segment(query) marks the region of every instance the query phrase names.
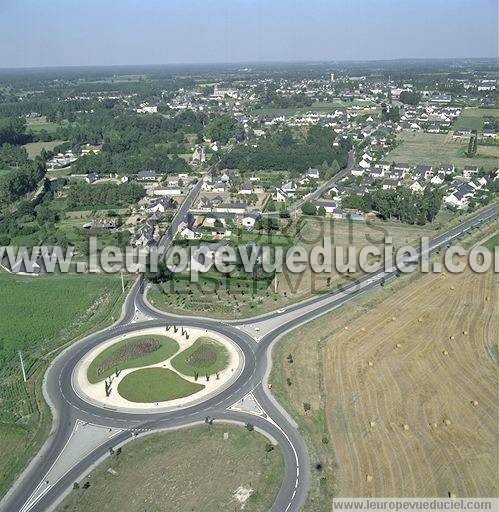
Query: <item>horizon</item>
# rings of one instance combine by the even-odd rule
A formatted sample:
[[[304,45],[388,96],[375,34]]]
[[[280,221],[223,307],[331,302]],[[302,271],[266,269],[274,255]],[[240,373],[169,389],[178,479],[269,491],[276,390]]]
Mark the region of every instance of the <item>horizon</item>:
[[[150,66],[258,63],[361,62],[425,59],[466,59],[497,58],[498,6],[494,0],[420,0],[416,3],[401,4],[392,0],[354,1],[345,6],[338,0],[312,0],[308,3],[279,0],[266,5],[263,1],[193,0],[173,0],[166,5],[154,1],[123,0],[118,9],[108,0],[89,0],[84,6],[68,4],[60,0],[41,5],[33,0],[20,0],[14,4],[0,6],[4,27],[0,36],[0,69],[125,66],[145,65]],[[20,25],[24,31],[19,38]]]

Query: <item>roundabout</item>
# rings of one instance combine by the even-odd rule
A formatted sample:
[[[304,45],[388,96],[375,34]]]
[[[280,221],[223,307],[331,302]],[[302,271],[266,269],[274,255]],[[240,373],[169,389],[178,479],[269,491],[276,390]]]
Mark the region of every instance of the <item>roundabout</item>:
[[[237,380],[245,364],[244,352],[230,337],[213,331],[192,327],[162,326],[142,328],[105,340],[87,352],[75,366],[72,376],[72,388],[80,399],[94,406],[110,408],[119,412],[151,413],[178,410],[204,401],[217,395]]]

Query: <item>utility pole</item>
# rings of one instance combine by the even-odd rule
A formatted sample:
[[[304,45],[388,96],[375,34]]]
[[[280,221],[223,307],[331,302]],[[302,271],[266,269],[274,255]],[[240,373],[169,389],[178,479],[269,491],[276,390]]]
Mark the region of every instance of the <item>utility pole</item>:
[[[276,271],[275,277],[275,281],[274,279],[275,285],[275,289],[274,293],[276,293],[277,295],[278,289],[278,275]]]
[[[120,274],[121,276],[121,281],[122,291],[124,294],[125,290],[125,287],[124,282],[123,273],[121,270]]]
[[[22,352],[19,350],[18,352],[20,360],[21,367],[23,376],[24,383],[25,382],[27,381],[25,369],[23,359]]]

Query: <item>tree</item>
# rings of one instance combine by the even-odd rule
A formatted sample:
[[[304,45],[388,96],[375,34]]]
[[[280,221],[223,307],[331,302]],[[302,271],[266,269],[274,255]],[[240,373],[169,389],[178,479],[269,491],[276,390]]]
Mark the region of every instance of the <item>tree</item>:
[[[249,432],[250,430],[250,432],[254,430],[254,426],[250,423],[246,423],[245,427]]]
[[[222,115],[214,118],[208,122],[205,128],[205,134],[211,141],[218,141],[223,144],[227,143],[229,139],[237,135],[240,131],[238,124],[233,117],[226,115]]]
[[[414,91],[402,91],[400,94],[399,98],[400,102],[411,105],[416,105],[420,102],[421,98],[420,94]]]
[[[317,211],[316,207],[311,203],[310,202],[306,202],[302,205],[301,210],[304,215],[315,215]]]
[[[326,215],[326,211],[324,207],[324,206],[320,205],[317,211],[317,213],[318,215],[324,217]]]

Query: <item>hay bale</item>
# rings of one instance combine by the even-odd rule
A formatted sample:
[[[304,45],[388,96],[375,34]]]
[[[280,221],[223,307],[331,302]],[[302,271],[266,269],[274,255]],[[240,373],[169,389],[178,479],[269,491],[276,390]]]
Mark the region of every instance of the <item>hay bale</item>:
[[[349,330],[349,327],[347,326],[346,325],[344,329],[346,330]]]
[[[449,354],[447,350],[443,350],[442,353],[444,356],[450,355]]]
[[[451,421],[449,419],[445,419],[444,422],[445,425],[447,426],[451,425]]]
[[[450,290],[455,290],[455,288],[456,287],[452,286],[451,285]]]
[[[373,361],[368,361],[368,366],[373,367],[371,366],[375,366],[374,365]]]
[[[363,332],[367,331],[366,330],[365,327],[362,327],[360,330]]]
[[[396,319],[395,315],[394,317],[393,315],[391,318],[392,321],[395,321]]]
[[[423,318],[419,317],[421,318],[418,318],[418,322],[421,323],[423,322]]]
[[[403,428],[406,432],[407,431],[410,429],[408,424],[403,424]]]
[[[448,496],[450,499],[454,499],[456,498],[456,494],[450,491],[448,491]]]
[[[455,336],[452,335],[448,338],[451,340],[455,340]]]
[[[468,333],[468,331],[464,330],[463,330],[462,334],[466,336]]]
[[[376,421],[372,420],[370,422],[370,427],[373,428],[376,426]]]
[[[433,422],[429,424],[430,427],[434,429],[436,429],[438,426],[436,422]]]
[[[477,400],[473,400],[471,403],[474,407],[478,406],[478,402]]]
[[[401,348],[402,344],[401,343],[397,343],[396,346],[396,348]]]
[[[373,481],[373,476],[369,474],[366,474],[366,482],[368,482],[368,483]]]

